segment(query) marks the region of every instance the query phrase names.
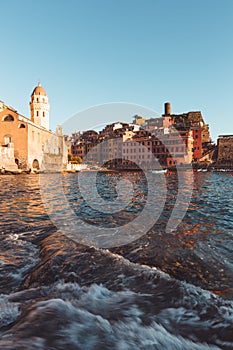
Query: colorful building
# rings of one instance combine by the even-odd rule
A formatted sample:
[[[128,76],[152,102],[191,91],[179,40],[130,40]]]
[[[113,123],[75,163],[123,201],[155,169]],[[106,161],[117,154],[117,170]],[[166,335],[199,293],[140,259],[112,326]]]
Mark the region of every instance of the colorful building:
[[[187,132],[188,134],[191,129],[193,136],[193,153],[192,158],[193,162],[198,162],[198,160],[202,158],[205,153],[209,151],[209,147],[211,143],[209,128],[208,124],[205,123],[201,112],[199,111],[192,111],[180,114],[171,114],[171,105],[168,101],[165,105],[165,108],[163,116],[164,120],[163,127],[168,127],[171,125],[176,128],[179,132]]]
[[[97,162],[102,164],[107,163],[111,167],[117,168],[122,167],[134,167],[134,164],[140,166],[149,167],[153,167],[155,158],[159,162],[161,166],[168,167],[193,163],[198,163],[205,155],[209,157],[210,152],[212,148],[208,125],[204,121],[201,112],[197,111],[180,114],[171,114],[171,106],[168,101],[165,105],[164,114],[158,118],[152,118],[146,119],[136,115],[133,121],[136,124],[130,124],[118,122],[107,125],[103,130],[93,136],[93,131],[88,131],[82,135],[73,143],[72,150],[72,154],[77,155],[84,159],[87,154],[94,148],[96,151],[92,155]],[[97,151],[96,144],[99,145]],[[86,133],[86,137],[82,136]]]

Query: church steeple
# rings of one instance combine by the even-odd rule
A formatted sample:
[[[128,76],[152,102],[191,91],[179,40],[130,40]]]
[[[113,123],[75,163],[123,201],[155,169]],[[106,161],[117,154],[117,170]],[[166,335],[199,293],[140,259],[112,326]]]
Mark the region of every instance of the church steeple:
[[[49,112],[50,108],[48,100],[48,97],[44,89],[41,85],[39,81],[38,84],[34,89],[31,95],[30,107],[31,115],[31,120],[35,123],[47,129],[49,129]]]

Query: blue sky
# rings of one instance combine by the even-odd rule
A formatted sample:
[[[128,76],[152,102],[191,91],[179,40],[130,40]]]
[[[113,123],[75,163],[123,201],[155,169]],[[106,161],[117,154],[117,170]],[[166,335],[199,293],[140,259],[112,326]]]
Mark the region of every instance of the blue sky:
[[[29,117],[29,97],[39,79],[48,94],[51,106],[51,126],[53,130],[57,124],[62,124],[66,119],[79,111],[97,104],[113,102],[126,102],[138,104],[163,114],[163,102],[170,101],[174,114],[192,110],[201,110],[206,122],[210,124],[212,137],[216,140],[218,134],[233,134],[233,112],[232,107],[233,85],[233,0],[227,0],[117,0],[74,0],[58,1],[0,0],[1,9],[0,76],[0,99],[17,109],[21,113]],[[99,124],[98,116],[92,116],[92,120],[87,120],[87,127]]]

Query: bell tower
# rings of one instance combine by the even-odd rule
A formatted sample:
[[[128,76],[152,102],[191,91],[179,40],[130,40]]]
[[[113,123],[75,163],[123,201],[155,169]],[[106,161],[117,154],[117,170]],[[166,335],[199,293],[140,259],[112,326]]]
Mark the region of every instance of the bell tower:
[[[42,87],[39,82],[38,84],[33,91],[31,95],[30,107],[31,115],[31,121],[47,129],[49,129],[49,114],[50,106],[48,101],[48,97],[43,87]]]

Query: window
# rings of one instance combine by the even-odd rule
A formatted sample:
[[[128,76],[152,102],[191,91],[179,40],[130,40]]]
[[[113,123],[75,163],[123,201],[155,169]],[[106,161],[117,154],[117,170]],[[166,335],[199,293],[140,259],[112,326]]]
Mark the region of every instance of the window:
[[[12,142],[12,140],[11,136],[7,135],[5,136],[4,137],[4,145],[7,145]]]
[[[45,112],[43,110],[43,117],[45,117]]]
[[[20,125],[19,123],[19,128],[26,128],[26,126],[25,125],[21,123]]]
[[[37,118],[39,115],[39,111],[37,111],[36,114]]]
[[[14,121],[14,117],[12,115],[9,115],[5,116],[3,120],[8,122],[13,121]]]

